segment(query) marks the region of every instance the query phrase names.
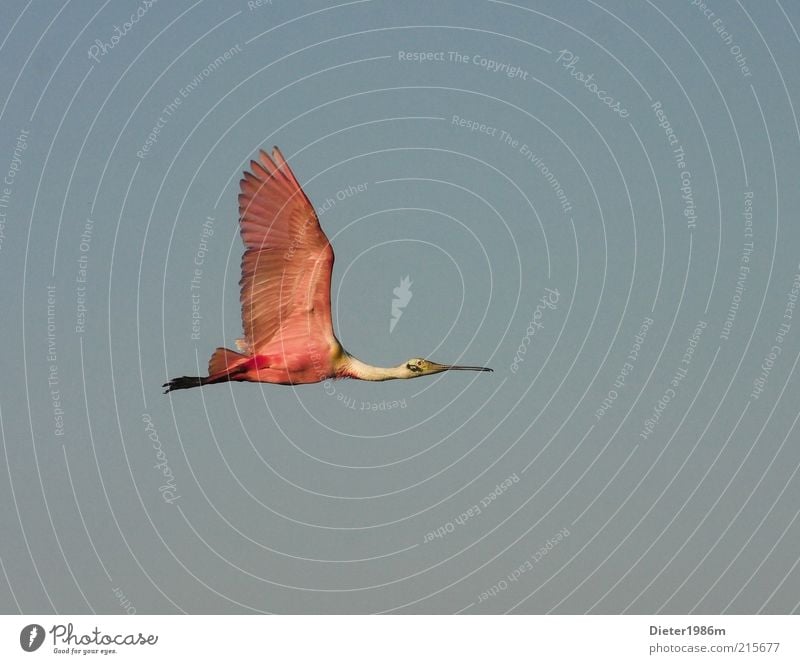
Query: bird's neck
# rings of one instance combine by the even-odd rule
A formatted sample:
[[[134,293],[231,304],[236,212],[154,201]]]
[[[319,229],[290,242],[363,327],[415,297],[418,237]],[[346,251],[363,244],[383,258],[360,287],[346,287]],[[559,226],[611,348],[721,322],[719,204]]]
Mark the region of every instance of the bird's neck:
[[[379,367],[368,364],[351,355],[346,354],[342,365],[342,369],[338,372],[341,377],[347,377],[370,381],[380,381],[403,378],[402,367]]]

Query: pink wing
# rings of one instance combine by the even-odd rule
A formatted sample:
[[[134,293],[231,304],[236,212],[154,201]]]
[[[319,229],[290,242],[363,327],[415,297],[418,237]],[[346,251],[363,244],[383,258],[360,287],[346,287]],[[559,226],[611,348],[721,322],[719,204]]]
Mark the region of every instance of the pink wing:
[[[278,148],[273,147],[272,157],[262,150],[259,162],[251,161],[251,172],[245,172],[239,197],[240,231],[245,247],[243,256],[240,298],[245,339],[249,351],[253,356],[280,349],[293,355],[306,354],[316,348],[329,345],[335,339],[331,321],[330,288],[334,253],[311,204]]]

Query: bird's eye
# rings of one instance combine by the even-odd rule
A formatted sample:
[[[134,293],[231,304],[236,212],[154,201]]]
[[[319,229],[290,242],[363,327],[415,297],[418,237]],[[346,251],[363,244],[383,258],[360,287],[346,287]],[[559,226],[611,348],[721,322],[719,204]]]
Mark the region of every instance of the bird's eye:
[[[410,363],[406,365],[408,369],[413,372],[419,372],[422,370],[421,367],[416,364],[410,364]]]

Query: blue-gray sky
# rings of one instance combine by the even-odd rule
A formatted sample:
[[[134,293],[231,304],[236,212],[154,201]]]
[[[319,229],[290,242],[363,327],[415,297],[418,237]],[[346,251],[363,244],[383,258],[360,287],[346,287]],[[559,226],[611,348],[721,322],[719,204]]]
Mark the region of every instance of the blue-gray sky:
[[[488,613],[789,613],[798,611],[798,359],[800,355],[800,228],[798,224],[800,11],[796,2],[455,2],[142,2],[2,3],[0,266],[3,319],[0,481],[0,610],[9,613],[331,612]],[[348,351],[373,364],[394,365],[409,357],[491,366],[494,374],[458,374],[376,384],[347,381],[298,387],[234,384],[161,395],[167,378],[202,373],[212,350],[239,337],[237,192],[242,170],[260,147],[280,146],[316,208],[336,253],[332,289],[335,331]]]

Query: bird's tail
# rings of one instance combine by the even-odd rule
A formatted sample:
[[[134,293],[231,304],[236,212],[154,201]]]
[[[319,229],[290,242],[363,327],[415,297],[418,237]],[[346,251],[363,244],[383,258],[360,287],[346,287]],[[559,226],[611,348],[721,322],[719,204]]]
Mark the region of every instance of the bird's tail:
[[[214,375],[229,373],[235,370],[237,366],[241,365],[243,361],[248,359],[248,356],[223,347],[216,348],[209,361],[208,368],[209,377]]]
[[[244,370],[243,363],[249,357],[226,348],[218,347],[210,358],[208,367],[209,375],[204,377],[196,377],[184,376],[173,379],[163,385],[165,394],[174,390],[187,389],[204,385],[235,380],[234,376]]]

